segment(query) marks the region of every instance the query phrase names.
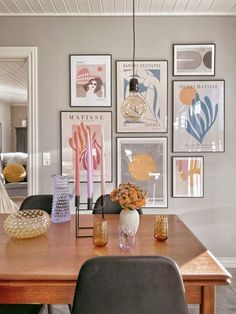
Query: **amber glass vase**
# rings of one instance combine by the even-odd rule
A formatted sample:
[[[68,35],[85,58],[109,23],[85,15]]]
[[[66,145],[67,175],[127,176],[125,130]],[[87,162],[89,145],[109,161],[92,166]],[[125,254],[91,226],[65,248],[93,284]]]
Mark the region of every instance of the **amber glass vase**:
[[[167,215],[158,215],[155,217],[154,228],[154,237],[159,241],[164,241],[168,239],[168,219]]]
[[[93,243],[97,246],[104,246],[107,244],[108,240],[108,232],[107,221],[104,220],[94,221],[93,232]]]

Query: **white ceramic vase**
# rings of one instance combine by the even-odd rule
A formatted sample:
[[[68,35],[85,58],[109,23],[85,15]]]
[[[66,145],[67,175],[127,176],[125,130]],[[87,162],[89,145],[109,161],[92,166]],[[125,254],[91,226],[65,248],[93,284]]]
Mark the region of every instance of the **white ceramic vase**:
[[[139,226],[139,220],[140,220],[138,211],[136,210],[131,210],[123,209],[120,213],[120,227],[121,225],[123,229],[128,231],[131,232],[131,231],[134,232],[135,235],[137,231]]]

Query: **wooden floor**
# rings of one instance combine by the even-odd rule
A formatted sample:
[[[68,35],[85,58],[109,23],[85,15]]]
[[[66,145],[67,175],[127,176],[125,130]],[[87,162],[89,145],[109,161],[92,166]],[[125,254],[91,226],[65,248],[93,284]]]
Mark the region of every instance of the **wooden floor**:
[[[236,314],[236,269],[229,269],[229,271],[232,275],[232,285],[228,286],[217,287],[217,295],[216,314]],[[69,314],[69,310],[67,305],[53,305],[53,313],[56,314]],[[189,305],[189,314],[194,314],[199,313],[198,308],[198,307]],[[46,307],[43,313],[43,314],[47,314],[47,310]]]

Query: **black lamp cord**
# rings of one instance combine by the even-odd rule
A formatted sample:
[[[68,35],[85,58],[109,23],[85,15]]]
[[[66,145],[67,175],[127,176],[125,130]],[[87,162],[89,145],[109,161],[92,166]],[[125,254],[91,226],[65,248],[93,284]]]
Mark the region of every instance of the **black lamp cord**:
[[[135,0],[133,0],[133,77],[134,79],[135,67]]]

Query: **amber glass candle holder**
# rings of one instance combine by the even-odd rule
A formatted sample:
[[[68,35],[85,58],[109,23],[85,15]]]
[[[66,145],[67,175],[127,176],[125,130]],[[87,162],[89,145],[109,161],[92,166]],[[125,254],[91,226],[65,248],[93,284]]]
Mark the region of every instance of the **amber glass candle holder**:
[[[107,221],[103,220],[98,220],[100,221],[95,221],[93,227],[93,243],[97,246],[104,246],[107,244],[108,240],[108,232]]]
[[[164,241],[168,239],[168,219],[167,215],[158,215],[155,217],[154,228],[154,237],[159,241]]]

